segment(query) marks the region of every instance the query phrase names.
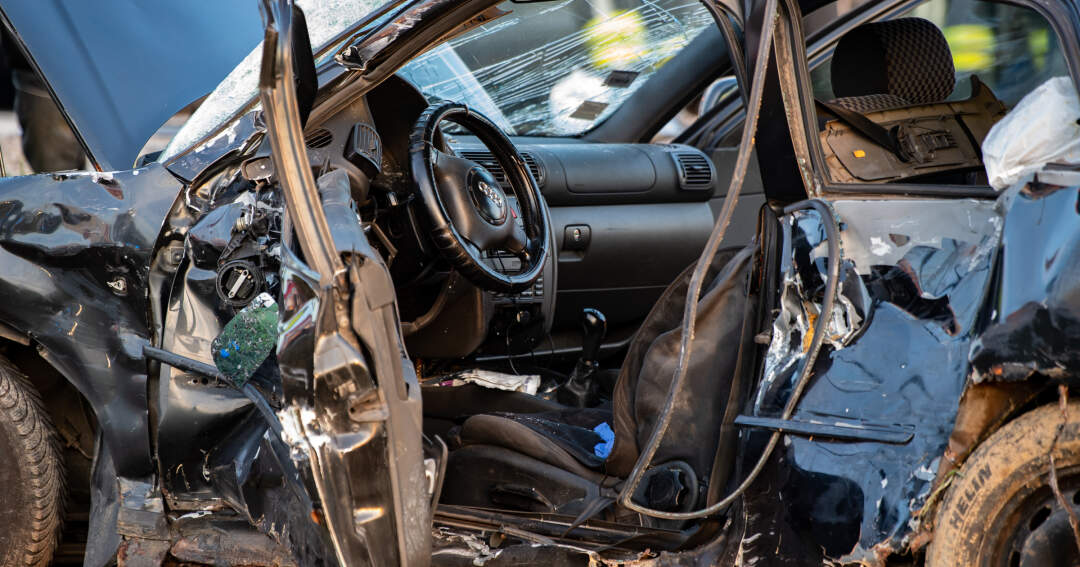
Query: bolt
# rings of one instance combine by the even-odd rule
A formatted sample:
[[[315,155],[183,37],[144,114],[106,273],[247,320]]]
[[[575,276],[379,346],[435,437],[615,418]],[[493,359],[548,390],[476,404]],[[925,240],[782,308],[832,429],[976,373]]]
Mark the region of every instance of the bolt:
[[[113,290],[116,295],[123,296],[127,295],[127,283],[125,279],[121,276],[117,276],[106,284]]]

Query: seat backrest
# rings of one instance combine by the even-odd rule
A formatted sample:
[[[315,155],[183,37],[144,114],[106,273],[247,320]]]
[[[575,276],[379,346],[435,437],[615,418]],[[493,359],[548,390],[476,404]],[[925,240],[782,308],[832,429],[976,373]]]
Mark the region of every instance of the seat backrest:
[[[706,274],[706,285],[699,300],[692,351],[683,387],[674,400],[675,412],[652,462],[653,467],[676,459],[687,463],[703,482],[710,477],[742,342],[753,337],[743,337],[743,323],[748,295],[748,273],[757,247],[756,242],[742,249],[720,250]],[[605,463],[606,473],[622,478],[628,475],[656,426],[658,417],[664,407],[679,358],[682,316],[693,265],[672,283],[657,302],[631,342],[614,391],[613,412],[614,445]]]
[[[833,91],[837,98],[834,103],[858,112],[868,112],[903,106],[941,102],[951,94],[955,85],[955,72],[951,51],[943,33],[934,23],[921,18],[909,17],[858,26],[843,36],[837,45],[831,64],[831,76]]]

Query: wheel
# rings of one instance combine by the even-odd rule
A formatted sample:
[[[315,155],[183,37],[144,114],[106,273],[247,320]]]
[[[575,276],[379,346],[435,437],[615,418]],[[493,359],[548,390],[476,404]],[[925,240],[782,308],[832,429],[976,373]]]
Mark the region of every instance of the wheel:
[[[0,488],[0,563],[0,567],[31,567],[48,565],[57,544],[62,516],[64,486],[60,451],[53,428],[37,394],[25,377],[9,362],[0,357]]]
[[[937,517],[934,538],[927,552],[926,567],[977,566],[981,567],[1072,566],[1080,564],[1080,556],[1066,512],[1058,503],[1049,486],[1049,451],[1062,416],[1057,403],[1036,409],[1005,425],[977,448],[954,479]],[[1069,422],[1062,432],[1054,452],[1059,486],[1070,507],[1080,516],[1080,403],[1069,403]]]

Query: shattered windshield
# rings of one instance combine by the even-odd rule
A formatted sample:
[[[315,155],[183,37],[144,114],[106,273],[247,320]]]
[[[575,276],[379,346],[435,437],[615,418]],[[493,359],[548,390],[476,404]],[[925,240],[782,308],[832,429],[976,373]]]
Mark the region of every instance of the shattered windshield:
[[[239,112],[256,97],[262,50],[261,41],[209,95],[167,145],[159,159],[164,162],[174,157],[211,132],[225,120]],[[328,43],[362,21],[379,7],[388,3],[388,0],[296,0],[296,4],[304,11],[310,42],[316,53],[322,52],[324,56],[316,59],[316,67],[325,62],[336,50],[324,48]]]
[[[425,96],[464,102],[487,115],[511,135],[566,136],[579,135],[602,122],[661,67],[714,22],[706,8],[697,0],[565,0],[524,4],[506,2],[498,6],[506,14],[439,45],[406,65],[399,73],[418,87]]]

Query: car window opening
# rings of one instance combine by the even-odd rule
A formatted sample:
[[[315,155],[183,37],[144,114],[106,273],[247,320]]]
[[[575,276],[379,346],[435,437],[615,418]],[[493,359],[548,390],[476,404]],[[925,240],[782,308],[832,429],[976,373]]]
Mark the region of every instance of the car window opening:
[[[1036,11],[1019,6],[974,0],[929,0],[890,20],[865,24],[841,36],[831,56],[810,70],[820,132],[817,140],[823,152],[825,173],[830,182],[843,185],[892,183],[896,184],[987,187],[988,183],[981,146],[988,132],[1022,97],[1055,76],[1069,77],[1061,44],[1048,22]]]

